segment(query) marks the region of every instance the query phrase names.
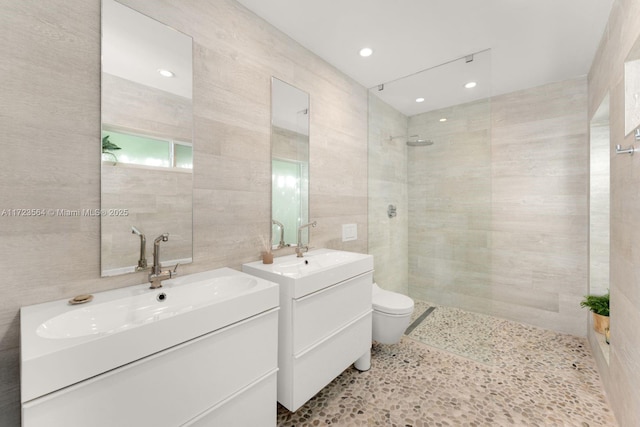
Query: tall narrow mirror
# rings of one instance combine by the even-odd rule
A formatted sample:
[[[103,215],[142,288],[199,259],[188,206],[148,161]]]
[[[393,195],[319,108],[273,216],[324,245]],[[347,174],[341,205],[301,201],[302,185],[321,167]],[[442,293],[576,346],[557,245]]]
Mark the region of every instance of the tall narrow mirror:
[[[163,243],[160,260],[164,264],[186,263],[192,261],[192,175],[193,165],[192,140],[192,39],[177,31],[113,0],[102,0],[102,112],[101,225],[101,268],[103,277],[143,270],[153,262],[148,260],[155,237],[168,232],[168,241]]]
[[[302,91],[276,78],[272,78],[271,133],[272,179],[272,247],[290,246],[297,244],[297,230],[300,225],[309,222],[309,95]]]

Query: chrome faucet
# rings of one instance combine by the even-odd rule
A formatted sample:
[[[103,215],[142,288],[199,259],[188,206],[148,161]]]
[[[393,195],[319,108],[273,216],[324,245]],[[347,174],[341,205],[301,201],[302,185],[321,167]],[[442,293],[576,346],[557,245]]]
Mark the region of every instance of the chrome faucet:
[[[280,231],[280,240],[277,248],[275,249],[280,249],[285,247],[286,245],[284,241],[284,226],[281,222],[272,219],[272,224],[273,224],[279,227]]]
[[[147,269],[148,265],[147,266],[146,251],[146,240],[145,236],[139,229],[132,225],[132,234],[137,234],[140,238],[140,254],[137,267],[136,267],[135,271],[141,271]]]
[[[303,252],[305,252],[309,250],[309,246],[302,246],[302,238],[301,233],[304,228],[312,227],[316,227],[317,223],[315,220],[314,222],[302,225],[298,227],[297,237],[296,256],[299,257],[303,257]]]
[[[156,238],[154,241],[153,262],[151,272],[148,277],[151,284],[150,289],[154,289],[162,287],[161,281],[177,276],[178,263],[173,270],[161,270],[160,261],[160,242],[164,242],[168,241],[169,235],[168,233],[164,233]]]

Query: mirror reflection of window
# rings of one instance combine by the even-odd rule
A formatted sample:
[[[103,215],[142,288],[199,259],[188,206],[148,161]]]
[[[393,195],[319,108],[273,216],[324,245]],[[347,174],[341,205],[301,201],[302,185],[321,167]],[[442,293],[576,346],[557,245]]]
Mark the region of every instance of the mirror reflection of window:
[[[274,159],[272,161],[272,197],[273,208],[272,212],[273,218],[283,224],[300,224],[301,209],[300,176],[301,172],[300,163],[291,161]],[[297,238],[297,230],[293,227],[285,227],[284,234],[284,242],[295,242]],[[277,227],[272,230],[272,244],[277,247],[280,240],[280,231]]]
[[[172,140],[167,140],[141,135],[137,135],[119,132],[103,130],[102,134],[103,140],[107,136],[110,143],[115,145],[118,149],[112,149],[107,151],[103,150],[102,157],[102,161],[111,161],[115,163],[120,163],[154,167],[189,169],[193,169],[192,147],[190,143],[184,143]]]

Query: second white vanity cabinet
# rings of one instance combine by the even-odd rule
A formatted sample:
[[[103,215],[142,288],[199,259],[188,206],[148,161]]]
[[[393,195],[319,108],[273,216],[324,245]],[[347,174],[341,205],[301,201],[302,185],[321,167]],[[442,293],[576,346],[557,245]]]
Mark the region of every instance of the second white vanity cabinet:
[[[243,265],[243,271],[280,284],[279,338],[278,347],[278,401],[290,411],[295,411],[359,358],[370,351],[372,330],[372,307],[371,298],[373,274],[373,257],[369,255],[324,249],[308,252],[303,258],[288,256],[274,259],[274,264],[251,263]]]

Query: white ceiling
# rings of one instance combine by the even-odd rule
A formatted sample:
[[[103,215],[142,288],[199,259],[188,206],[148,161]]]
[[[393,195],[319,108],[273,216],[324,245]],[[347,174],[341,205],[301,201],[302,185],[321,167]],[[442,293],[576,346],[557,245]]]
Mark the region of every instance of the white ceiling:
[[[490,50],[480,73],[489,76],[490,83],[477,84],[493,96],[587,74],[605,27],[613,0],[387,0],[237,0],[243,5],[369,89],[385,82],[385,95],[404,99],[406,106],[386,100],[405,114],[411,115],[421,111],[405,100],[423,96],[431,102],[421,105],[422,112],[452,104],[451,91],[442,90],[438,93],[415,93],[412,83],[402,85],[390,82],[432,68],[453,81],[459,76],[457,87],[461,87],[469,77],[469,67],[460,66],[464,61],[453,61],[470,54]],[[373,48],[374,54],[366,59],[358,55],[359,50],[366,46]],[[474,60],[473,67],[480,64]]]

